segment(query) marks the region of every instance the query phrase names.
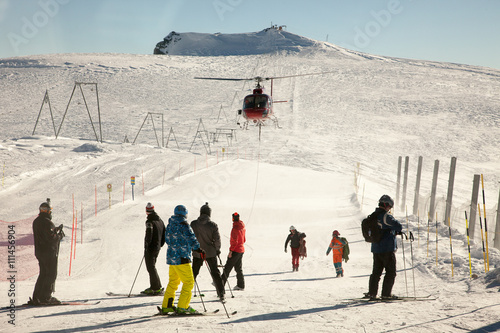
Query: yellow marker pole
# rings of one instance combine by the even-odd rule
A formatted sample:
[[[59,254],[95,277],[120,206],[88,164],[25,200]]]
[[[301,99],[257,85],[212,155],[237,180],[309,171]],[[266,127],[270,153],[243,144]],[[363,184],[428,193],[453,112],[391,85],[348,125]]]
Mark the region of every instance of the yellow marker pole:
[[[417,244],[419,247],[419,221],[420,223],[419,218],[419,210],[417,210]]]
[[[107,190],[109,194],[109,209],[111,209],[111,196],[112,188],[112,184],[107,184]]]
[[[408,235],[410,231],[409,228],[408,216],[407,209],[407,204],[405,207],[406,218],[407,230]]]
[[[436,211],[436,225],[435,223],[436,227],[436,267],[438,264],[438,214]]]
[[[428,221],[427,238],[427,257],[429,257],[429,246],[430,230],[430,212],[428,212]]]
[[[448,216],[449,231],[450,245],[451,263],[451,267],[452,277],[454,276],[453,257],[452,243],[452,239],[451,226],[450,219]]]

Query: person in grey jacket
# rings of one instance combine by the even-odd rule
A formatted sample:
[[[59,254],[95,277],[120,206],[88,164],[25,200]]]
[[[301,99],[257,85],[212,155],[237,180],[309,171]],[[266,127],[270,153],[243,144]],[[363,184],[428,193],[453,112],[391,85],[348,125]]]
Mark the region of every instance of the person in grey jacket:
[[[217,258],[220,254],[221,242],[218,226],[215,222],[211,221],[211,209],[207,203],[200,208],[200,216],[195,220],[191,222],[191,226],[202,249],[203,248],[206,254],[206,258],[204,260],[197,252],[193,253],[193,262],[192,266],[194,278],[199,274],[200,268],[206,260],[218,296],[221,301],[225,301],[225,293],[220,271],[217,264]]]

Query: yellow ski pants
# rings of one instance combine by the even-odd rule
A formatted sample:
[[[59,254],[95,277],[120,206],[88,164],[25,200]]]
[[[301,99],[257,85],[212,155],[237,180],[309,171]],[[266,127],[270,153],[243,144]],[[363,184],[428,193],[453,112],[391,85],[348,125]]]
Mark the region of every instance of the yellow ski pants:
[[[192,292],[193,287],[195,282],[190,262],[185,264],[177,265],[169,265],[169,281],[165,292],[163,301],[162,305],[163,309],[168,307],[168,299],[172,297],[175,301],[175,293],[181,281],[183,283],[181,291],[177,305],[177,307],[182,308],[188,308],[190,303]]]

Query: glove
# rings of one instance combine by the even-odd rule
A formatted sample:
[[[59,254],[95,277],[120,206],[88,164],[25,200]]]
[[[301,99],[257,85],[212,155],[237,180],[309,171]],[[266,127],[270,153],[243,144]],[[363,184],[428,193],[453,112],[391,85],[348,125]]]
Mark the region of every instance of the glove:
[[[205,251],[201,248],[194,250],[194,252],[197,252],[200,256],[201,259],[204,260],[206,259],[206,255]]]
[[[61,240],[64,236],[65,238],[65,235],[63,231],[63,224],[62,224],[58,227],[56,227],[55,232],[56,230],[56,234],[60,236]]]

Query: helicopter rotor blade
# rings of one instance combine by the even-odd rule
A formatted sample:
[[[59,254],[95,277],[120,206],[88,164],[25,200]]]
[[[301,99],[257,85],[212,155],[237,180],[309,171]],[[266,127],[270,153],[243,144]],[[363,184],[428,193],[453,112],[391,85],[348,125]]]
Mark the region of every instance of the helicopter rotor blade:
[[[326,72],[310,73],[299,74],[283,76],[273,77],[263,78],[266,80],[275,79],[279,79],[296,77],[307,76],[316,75],[320,75],[334,73],[339,72],[337,71],[330,71]]]
[[[214,80],[218,80],[233,81],[245,81],[254,80],[253,78],[249,79],[241,78],[224,78],[206,77],[194,77],[194,79]]]
[[[290,75],[285,76],[267,77],[262,77],[258,76],[253,78],[227,78],[205,77],[196,77],[193,79],[215,80],[236,81],[254,81],[259,82],[266,81],[274,79],[279,79],[296,77],[305,76],[316,75],[320,75],[332,73],[336,73],[338,71],[329,71],[327,72],[309,73]]]

